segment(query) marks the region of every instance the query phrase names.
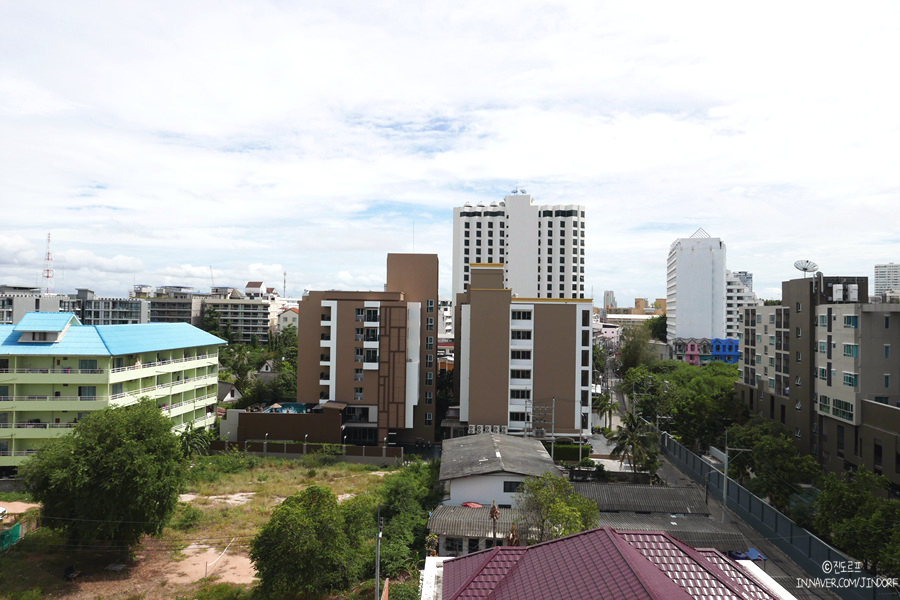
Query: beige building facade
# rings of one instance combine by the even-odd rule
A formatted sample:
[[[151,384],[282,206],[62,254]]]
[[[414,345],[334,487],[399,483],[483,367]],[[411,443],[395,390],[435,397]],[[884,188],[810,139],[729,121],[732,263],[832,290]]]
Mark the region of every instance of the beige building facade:
[[[488,431],[541,437],[589,435],[591,350],[592,336],[592,300],[585,299],[520,298],[504,286],[503,264],[473,264],[471,268],[471,284],[468,290],[457,296],[454,383],[460,407],[460,420],[473,434]]]
[[[434,441],[437,335],[438,255],[412,254],[389,254],[387,260],[387,283],[384,291],[312,291],[300,302],[298,320],[298,403],[319,403],[326,410],[342,410],[342,433],[348,444],[379,445],[423,441]]]

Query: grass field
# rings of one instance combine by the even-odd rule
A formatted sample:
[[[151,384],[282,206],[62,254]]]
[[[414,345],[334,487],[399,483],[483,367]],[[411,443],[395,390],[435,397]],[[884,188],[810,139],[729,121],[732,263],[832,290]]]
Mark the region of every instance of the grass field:
[[[322,464],[322,457],[303,460],[263,459],[237,452],[196,459],[187,470],[184,493],[196,496],[189,501],[179,503],[174,516],[159,538],[148,539],[133,552],[109,544],[80,548],[71,547],[51,530],[42,529],[30,534],[0,558],[0,600],[24,600],[43,597],[144,600],[171,598],[222,600],[248,598],[250,585],[217,583],[215,578],[185,585],[173,584],[169,575],[177,570],[187,548],[193,545],[209,546],[220,552],[231,542],[228,555],[247,555],[251,539],[266,522],[280,501],[310,485],[322,485],[330,488],[340,498],[351,494],[374,493],[389,469],[348,463]],[[63,571],[70,564],[87,574],[82,582],[64,582]],[[106,571],[105,567],[117,561],[127,565],[122,572]]]

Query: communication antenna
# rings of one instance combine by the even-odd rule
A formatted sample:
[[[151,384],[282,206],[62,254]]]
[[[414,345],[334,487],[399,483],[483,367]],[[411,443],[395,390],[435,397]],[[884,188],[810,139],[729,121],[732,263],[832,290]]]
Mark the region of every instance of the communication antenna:
[[[818,265],[810,260],[799,260],[794,262],[794,267],[800,271],[804,272],[804,279],[807,273],[815,273],[818,269]]]
[[[45,267],[43,271],[43,277],[45,281],[45,293],[50,294],[53,290],[53,281],[54,275],[53,262],[51,250],[51,233],[47,233],[47,248],[45,258]]]
[[[288,297],[286,285],[286,281],[287,273],[285,269],[283,272],[283,293],[284,297]]]

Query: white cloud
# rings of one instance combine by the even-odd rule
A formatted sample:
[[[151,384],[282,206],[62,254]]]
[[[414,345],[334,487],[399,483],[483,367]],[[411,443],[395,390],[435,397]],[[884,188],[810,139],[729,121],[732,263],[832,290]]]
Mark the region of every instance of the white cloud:
[[[900,128],[893,71],[900,41],[895,34],[900,8],[892,2],[874,2],[852,8],[830,3],[761,3],[751,8],[714,2],[624,4],[520,2],[383,5],[341,1],[290,3],[260,1],[117,3],[95,0],[74,4],[60,1],[0,5],[0,258],[10,282],[30,283],[41,270],[46,233],[52,230],[57,267],[67,270],[66,284],[121,296],[134,283],[208,286],[210,265],[219,284],[240,286],[255,278],[280,288],[286,270],[289,288],[380,288],[387,251],[439,252],[443,294],[449,293],[451,208],[467,201],[496,201],[519,181],[543,203],[584,203],[588,209],[587,287],[655,298],[665,294],[665,258],[670,242],[701,226],[727,243],[730,268],[753,270],[758,289],[776,290],[797,258],[815,259],[827,273],[871,274],[873,263],[899,259],[900,243],[893,226],[900,216],[895,144]]]

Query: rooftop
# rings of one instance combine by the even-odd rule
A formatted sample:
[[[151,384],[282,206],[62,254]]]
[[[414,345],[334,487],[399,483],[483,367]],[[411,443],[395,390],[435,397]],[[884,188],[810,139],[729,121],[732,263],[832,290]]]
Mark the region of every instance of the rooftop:
[[[695,487],[676,487],[585,482],[572,482],[576,492],[596,502],[601,512],[657,513],[695,515],[708,516],[710,512],[700,489]]]
[[[116,356],[202,346],[223,345],[226,341],[186,323],[159,323],[87,326],[82,324],[70,313],[29,313],[16,325],[0,325],[0,355],[25,355]],[[60,331],[64,329],[48,329],[52,327],[59,327],[59,323],[48,319],[44,325],[47,329],[33,329],[45,322],[44,316],[64,317],[72,322],[59,341],[45,342],[17,343],[24,331]]]
[[[662,532],[630,532],[601,528],[527,547],[499,547],[443,562],[443,599],[448,600],[486,598],[497,600],[528,598],[535,600],[565,598],[573,600],[603,598],[622,600],[680,600],[717,598],[739,600],[774,600],[777,596],[752,577],[738,564],[713,549],[699,551]]]
[[[528,476],[539,476],[547,472],[558,473],[556,466],[541,442],[535,439],[517,437],[501,434],[486,433],[450,439],[443,442],[440,476],[442,481],[464,477],[494,473],[513,473]]]

